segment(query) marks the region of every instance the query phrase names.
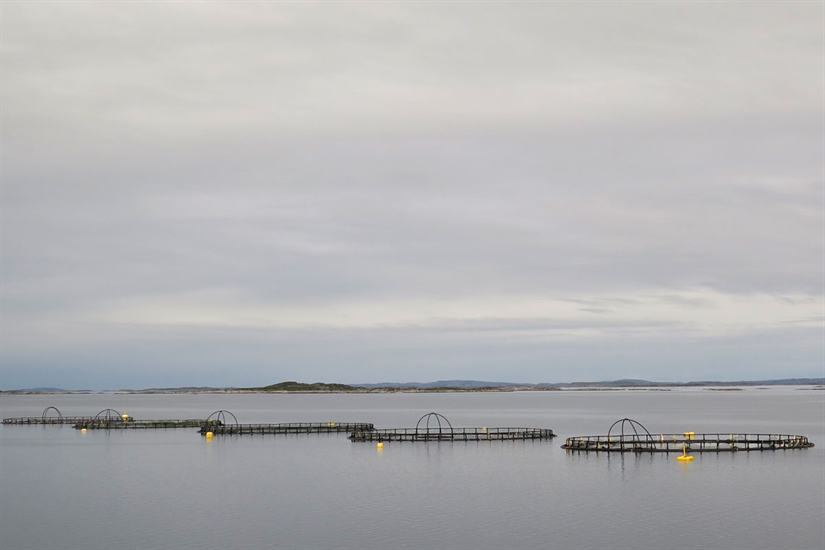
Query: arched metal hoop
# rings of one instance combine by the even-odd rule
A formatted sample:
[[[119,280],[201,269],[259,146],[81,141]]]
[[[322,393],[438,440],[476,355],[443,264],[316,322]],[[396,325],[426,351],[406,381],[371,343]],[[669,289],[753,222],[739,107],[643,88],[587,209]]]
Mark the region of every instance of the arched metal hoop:
[[[42,414],[42,420],[46,421],[48,413],[51,409],[57,413],[57,418],[62,419],[63,417],[62,413],[56,407],[52,406],[45,408]]]
[[[94,418],[96,420],[102,420],[108,422],[116,421],[118,422],[122,421],[122,415],[117,411],[113,409],[104,409],[97,414]]]
[[[626,440],[626,438],[632,440],[640,440],[644,437],[645,440],[653,440],[653,437],[647,429],[639,422],[629,418],[624,418],[613,423],[608,431],[608,438],[610,438],[612,434],[612,430],[618,425],[620,425],[621,433],[621,440]]]
[[[422,416],[416,424],[416,432],[418,432],[422,423],[426,420],[424,428],[425,432],[431,432],[430,424],[432,420],[434,423],[432,430],[436,429],[435,425],[437,424],[437,429],[439,434],[448,430],[451,434],[453,431],[453,427],[446,417],[435,412],[431,412]],[[446,425],[446,429],[442,424],[442,419]]]
[[[239,424],[237,419],[234,414],[227,410],[218,410],[209,415],[203,424],[205,425],[213,424],[224,425],[228,424],[226,423],[227,416],[231,417],[235,425]]]

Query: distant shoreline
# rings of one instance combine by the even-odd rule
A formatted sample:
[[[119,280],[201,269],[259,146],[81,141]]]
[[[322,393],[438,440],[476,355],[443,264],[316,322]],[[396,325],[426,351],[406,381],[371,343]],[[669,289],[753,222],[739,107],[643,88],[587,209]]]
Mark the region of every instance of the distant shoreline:
[[[726,382],[721,381],[673,382],[654,382],[642,380],[622,380],[599,382],[581,382],[550,384],[527,384],[466,381],[433,382],[425,383],[350,385],[331,383],[314,383],[284,382],[262,387],[235,388],[195,387],[101,390],[67,390],[56,388],[38,388],[0,391],[0,395],[26,395],[129,394],[264,394],[268,393],[289,394],[330,394],[347,393],[370,394],[407,393],[473,393],[575,391],[670,391],[677,388],[702,388],[714,391],[740,391],[745,388],[765,389],[778,386],[807,386],[799,389],[825,390],[825,378],[810,379],[788,379]]]

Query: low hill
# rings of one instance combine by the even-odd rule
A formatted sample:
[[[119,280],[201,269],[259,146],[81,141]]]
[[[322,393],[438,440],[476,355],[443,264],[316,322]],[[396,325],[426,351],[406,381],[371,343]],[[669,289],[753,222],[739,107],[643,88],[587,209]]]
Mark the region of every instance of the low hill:
[[[287,381],[263,387],[253,388],[243,388],[250,391],[273,392],[345,392],[358,391],[359,388],[349,385],[334,383],[301,383],[294,381]]]
[[[400,383],[394,382],[372,383],[358,384],[357,387],[372,389],[373,388],[421,389],[440,388],[457,388],[471,389],[494,388],[501,388],[521,386],[530,386],[533,384],[522,384],[507,382],[498,382],[467,380],[441,380],[433,382],[410,382]]]

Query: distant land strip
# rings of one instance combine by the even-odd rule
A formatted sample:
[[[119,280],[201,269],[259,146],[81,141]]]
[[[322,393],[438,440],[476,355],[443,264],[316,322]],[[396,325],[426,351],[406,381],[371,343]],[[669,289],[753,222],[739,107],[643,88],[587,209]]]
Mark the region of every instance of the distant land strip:
[[[398,383],[389,382],[374,384],[306,383],[287,381],[260,387],[190,387],[102,390],[69,390],[57,388],[37,388],[0,391],[1,394],[90,394],[111,392],[141,394],[170,393],[390,393],[403,392],[407,393],[468,392],[558,391],[585,390],[663,390],[682,387],[704,387],[734,389],[738,387],[795,385],[809,386],[813,389],[825,389],[825,378],[790,378],[782,379],[747,381],[716,381],[660,382],[632,379],[622,379],[610,381],[559,383],[534,383],[490,382],[470,380],[449,380],[421,383],[416,382]]]

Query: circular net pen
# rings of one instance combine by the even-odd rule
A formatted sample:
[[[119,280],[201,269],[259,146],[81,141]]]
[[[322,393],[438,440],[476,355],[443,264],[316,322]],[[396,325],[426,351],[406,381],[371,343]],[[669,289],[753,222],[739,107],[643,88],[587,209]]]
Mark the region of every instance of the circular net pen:
[[[315,422],[264,424],[242,424],[238,422],[236,416],[229,411],[221,410],[211,414],[201,427],[200,434],[208,437],[218,435],[267,435],[290,434],[314,434],[361,431],[367,431],[372,429],[374,425],[367,423]]]
[[[145,429],[164,429],[187,428],[198,428],[204,425],[205,420],[201,419],[175,419],[137,420],[125,413],[121,415],[118,411],[111,409],[105,409],[92,418],[79,421],[73,426],[77,429],[107,430],[126,429],[136,430]],[[207,420],[216,422],[218,420]]]
[[[41,416],[33,417],[27,417],[5,418],[2,421],[3,424],[26,425],[41,424],[50,425],[73,424],[86,420],[90,420],[90,417],[86,417],[64,416],[58,407],[50,406],[45,408]]]
[[[204,426],[199,432],[203,435],[210,433],[217,435],[268,435],[291,434],[315,434],[350,433],[354,431],[370,431],[374,426],[369,423],[314,422],[310,423],[289,423],[267,424],[228,424]]]
[[[82,419],[74,425],[75,429],[110,429],[116,426],[120,426],[130,420],[129,415],[122,414],[114,409],[108,408],[100,411],[94,417],[86,419]]]
[[[552,430],[540,428],[455,428],[445,416],[434,412],[422,415],[414,428],[377,429],[352,432],[348,438],[355,442],[380,442],[403,441],[415,442],[424,441],[490,441],[552,439],[555,435]]]
[[[201,433],[207,433],[208,431],[212,431],[217,428],[229,425],[229,420],[231,417],[232,423],[231,425],[238,426],[239,424],[236,416],[230,411],[221,409],[223,410],[218,410],[210,414],[203,422],[201,429]]]
[[[749,433],[696,433],[692,432],[651,434],[640,422],[627,418],[615,422],[608,431],[607,435],[587,436],[578,436],[567,438],[562,448],[570,451],[620,453],[635,452],[666,453],[761,451],[803,449],[815,446],[806,436],[783,434]]]

